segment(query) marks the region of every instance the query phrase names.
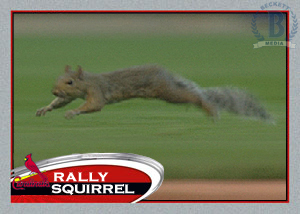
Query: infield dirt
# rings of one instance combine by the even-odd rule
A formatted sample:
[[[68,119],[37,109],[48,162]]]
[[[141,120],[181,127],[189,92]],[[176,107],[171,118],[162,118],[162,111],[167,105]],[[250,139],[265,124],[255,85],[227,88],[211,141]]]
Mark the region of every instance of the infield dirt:
[[[266,180],[244,181],[238,180],[234,181],[208,180],[168,180],[164,181],[160,188],[146,199],[151,200],[286,200],[286,180]]]

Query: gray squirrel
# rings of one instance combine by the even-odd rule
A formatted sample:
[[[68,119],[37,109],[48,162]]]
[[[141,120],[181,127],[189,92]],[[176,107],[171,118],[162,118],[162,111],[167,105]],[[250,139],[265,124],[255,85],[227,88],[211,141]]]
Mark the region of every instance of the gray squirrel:
[[[133,98],[151,98],[163,100],[170,103],[190,103],[204,110],[210,116],[217,119],[219,110],[225,110],[240,115],[249,116],[268,121],[271,117],[260,103],[250,94],[242,90],[236,88],[224,87],[202,88],[191,81],[185,79],[171,74],[163,68],[156,65],[143,65],[119,70],[111,72],[98,74],[85,72],[79,65],[77,71],[72,71],[70,66],[65,66],[65,74],[58,79],[52,91],[56,97],[49,105],[37,110],[36,116],[45,115],[47,111],[51,111],[64,106],[78,98],[84,99],[87,101],[78,108],[66,112],[65,118],[70,119],[76,115],[100,111],[107,104],[118,102]]]

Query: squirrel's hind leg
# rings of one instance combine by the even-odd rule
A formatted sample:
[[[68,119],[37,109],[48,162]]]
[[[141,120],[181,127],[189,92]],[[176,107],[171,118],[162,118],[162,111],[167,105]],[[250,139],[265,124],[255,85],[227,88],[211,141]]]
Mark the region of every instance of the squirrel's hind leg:
[[[202,96],[200,92],[198,93],[192,92],[188,90],[184,89],[166,89],[160,94],[159,98],[164,100],[170,103],[189,103],[193,104],[202,109],[210,116],[217,120],[218,117],[218,112],[216,107],[215,107],[210,103]]]

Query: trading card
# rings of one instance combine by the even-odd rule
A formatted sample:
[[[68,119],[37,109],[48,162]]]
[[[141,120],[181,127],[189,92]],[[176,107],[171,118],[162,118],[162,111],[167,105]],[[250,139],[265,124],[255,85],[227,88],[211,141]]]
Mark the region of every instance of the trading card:
[[[263,5],[256,10],[71,10],[11,10],[11,17],[11,166],[11,203],[206,203],[289,202],[289,51],[296,48],[294,41],[297,33],[297,15],[286,5],[276,3]]]

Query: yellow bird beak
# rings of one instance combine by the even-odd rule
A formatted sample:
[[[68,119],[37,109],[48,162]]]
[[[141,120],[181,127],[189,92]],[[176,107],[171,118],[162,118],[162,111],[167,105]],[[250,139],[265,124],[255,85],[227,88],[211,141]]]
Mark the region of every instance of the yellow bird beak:
[[[28,159],[25,158],[24,160],[26,161]]]

